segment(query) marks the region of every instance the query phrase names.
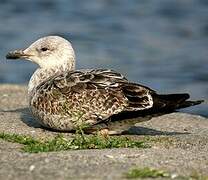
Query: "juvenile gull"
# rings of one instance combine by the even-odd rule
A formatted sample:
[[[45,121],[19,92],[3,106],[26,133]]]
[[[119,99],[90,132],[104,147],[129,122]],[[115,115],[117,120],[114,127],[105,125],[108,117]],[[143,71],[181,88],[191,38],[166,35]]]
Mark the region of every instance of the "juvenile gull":
[[[76,129],[81,126],[82,127],[92,128],[98,124],[105,122],[109,122],[111,120],[110,116],[124,112],[137,112],[139,113],[148,111],[156,113],[161,112],[173,111],[177,109],[199,104],[203,101],[187,101],[189,94],[177,94],[159,95],[153,90],[142,85],[130,82],[121,74],[112,70],[106,69],[75,70],[75,54],[70,42],[63,38],[58,36],[48,36],[37,40],[24,50],[17,50],[9,52],[6,57],[8,59],[26,59],[39,65],[39,68],[35,71],[30,80],[28,89],[29,101],[29,105],[34,116],[43,126],[56,130],[67,131],[71,131]]]

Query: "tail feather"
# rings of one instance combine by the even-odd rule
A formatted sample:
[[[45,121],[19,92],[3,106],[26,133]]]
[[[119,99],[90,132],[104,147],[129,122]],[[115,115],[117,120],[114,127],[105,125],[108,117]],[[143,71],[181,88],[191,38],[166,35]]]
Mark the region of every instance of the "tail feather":
[[[154,104],[153,108],[157,109],[170,111],[182,108],[184,108],[200,104],[205,101],[201,100],[195,101],[188,101],[186,100],[190,98],[189,94],[185,93],[183,94],[174,94],[160,95],[156,94],[153,98]]]

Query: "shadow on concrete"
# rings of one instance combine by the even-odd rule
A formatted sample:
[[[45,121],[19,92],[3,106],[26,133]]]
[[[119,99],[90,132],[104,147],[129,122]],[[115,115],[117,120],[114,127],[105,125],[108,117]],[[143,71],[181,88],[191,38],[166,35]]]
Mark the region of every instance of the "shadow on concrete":
[[[120,113],[122,114],[112,116],[111,118],[103,122],[101,122],[93,126],[92,128],[92,132],[94,132],[98,130],[107,128],[110,130],[118,132],[115,134],[130,135],[149,135],[153,136],[158,135],[165,135],[169,136],[173,135],[177,135],[190,134],[188,133],[175,132],[161,131],[149,128],[137,126],[135,126],[135,124],[140,122],[147,121],[151,120],[153,116],[154,117],[160,116],[168,113],[153,114],[147,115],[143,115],[138,117],[138,114],[134,113],[130,114],[131,113]],[[0,110],[0,112],[21,113],[21,121],[28,125],[29,127],[38,128],[42,128],[42,129],[54,132],[60,132],[67,133],[67,131],[60,131],[51,129],[44,127],[34,119],[29,109],[30,108],[18,108],[20,109],[8,110]],[[88,129],[86,132],[88,133]]]
[[[20,109],[8,110],[4,110],[0,112],[20,113],[21,115],[21,121],[28,125],[29,127],[38,128],[42,128],[42,127],[33,117],[29,109],[30,108],[18,108]]]
[[[110,118],[103,121],[98,122],[97,124],[92,127],[91,127],[85,132],[90,133],[98,131],[96,130],[104,129],[108,129],[115,135],[121,135],[119,134],[126,135],[152,135],[150,136],[163,135],[170,136],[175,135],[179,135],[190,134],[187,132],[172,132],[156,130],[151,128],[143,127],[139,126],[135,126],[135,124],[150,120],[154,117],[157,117],[166,114],[170,113],[172,112],[156,113],[150,113],[146,114],[146,115],[141,113],[135,112],[127,113],[129,112],[124,112],[116,115],[114,115]]]
[[[129,131],[125,131],[121,133],[124,135],[149,135],[153,136],[162,135],[169,136],[178,135],[182,135],[191,134],[187,132],[175,132],[161,131],[149,128],[137,126],[132,126],[134,127],[131,127],[127,130]]]

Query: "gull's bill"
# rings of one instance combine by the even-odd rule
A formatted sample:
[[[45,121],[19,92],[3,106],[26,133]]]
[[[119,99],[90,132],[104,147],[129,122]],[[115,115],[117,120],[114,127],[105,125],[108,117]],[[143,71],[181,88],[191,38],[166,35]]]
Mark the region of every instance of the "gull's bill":
[[[6,58],[9,59],[25,59],[31,56],[31,55],[25,53],[24,50],[13,50],[15,51],[11,51],[7,53]]]

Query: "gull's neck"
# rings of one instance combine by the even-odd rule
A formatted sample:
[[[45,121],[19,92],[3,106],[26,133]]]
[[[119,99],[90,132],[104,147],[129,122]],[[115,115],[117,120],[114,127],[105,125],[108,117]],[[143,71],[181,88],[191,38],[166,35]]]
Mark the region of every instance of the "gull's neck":
[[[41,83],[45,81],[51,77],[56,75],[61,74],[65,72],[75,70],[75,63],[66,63],[63,65],[59,66],[55,66],[44,68],[39,68],[35,71],[30,80],[28,86],[28,92],[29,96],[31,96],[35,90],[37,86]]]

